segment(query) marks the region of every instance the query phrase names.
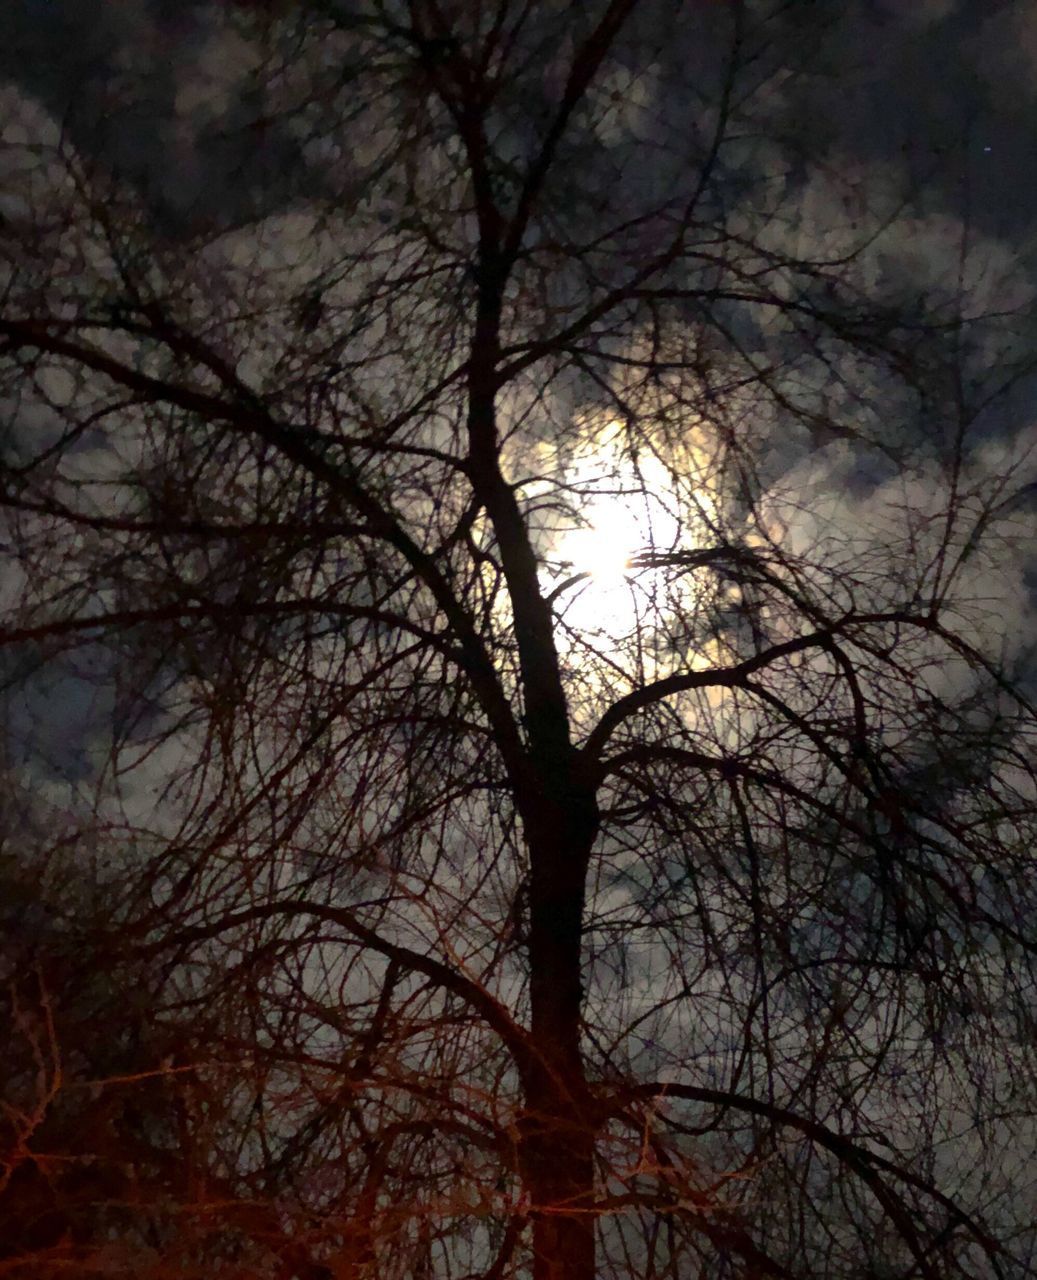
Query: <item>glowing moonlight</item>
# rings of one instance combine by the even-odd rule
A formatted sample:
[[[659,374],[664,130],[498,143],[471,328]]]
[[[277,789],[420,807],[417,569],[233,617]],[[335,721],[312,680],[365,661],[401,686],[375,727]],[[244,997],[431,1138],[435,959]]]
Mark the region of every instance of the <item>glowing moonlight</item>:
[[[670,471],[653,455],[634,461],[624,452],[617,429],[597,437],[592,450],[570,467],[566,479],[574,525],[558,534],[550,558],[550,570],[557,589],[557,612],[567,625],[580,631],[618,637],[629,632],[637,625],[649,586],[638,559],[674,551],[681,543],[683,525]]]

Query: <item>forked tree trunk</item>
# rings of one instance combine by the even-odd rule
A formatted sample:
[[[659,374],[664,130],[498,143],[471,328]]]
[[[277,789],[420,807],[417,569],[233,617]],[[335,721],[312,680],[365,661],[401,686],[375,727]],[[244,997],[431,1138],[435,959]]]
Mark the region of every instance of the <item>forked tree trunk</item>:
[[[481,259],[481,288],[469,370],[469,476],[493,523],[514,615],[529,752],[518,768],[519,805],[530,855],[529,932],[531,1027],[536,1059],[525,1071],[525,1109],[519,1151],[524,1185],[533,1213],[534,1280],[594,1280],[594,1156],[596,1132],[581,1052],[581,944],[586,873],[600,820],[594,786],[579,773],[578,754],[572,745],[564,685],[555,646],[553,611],[541,591],[538,562],[522,510],[501,470],[496,418],[500,309],[506,281],[494,243],[483,243]],[[484,231],[492,242],[495,219],[487,215]]]

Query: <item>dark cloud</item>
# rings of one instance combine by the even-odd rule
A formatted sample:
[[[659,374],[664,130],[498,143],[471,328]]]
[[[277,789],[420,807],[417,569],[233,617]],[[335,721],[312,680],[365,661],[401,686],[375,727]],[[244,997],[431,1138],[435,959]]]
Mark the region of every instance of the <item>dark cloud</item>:
[[[884,165],[896,171],[923,208],[962,210],[986,233],[1020,239],[1037,218],[1037,198],[1025,176],[1032,166],[1037,90],[1037,26],[1029,4],[1008,0],[860,0],[825,11],[821,5],[792,5],[787,21],[797,23],[794,61],[782,90],[787,110],[786,135],[816,156],[826,146],[834,159]],[[55,0],[19,0],[5,7],[6,38],[0,57],[0,74],[41,99],[79,144],[101,149],[110,161],[148,187],[172,220],[223,218],[231,221],[270,210],[300,185],[320,188],[320,166],[305,165],[298,135],[283,120],[263,118],[263,105],[246,76],[234,79],[223,5],[166,3],[162,0]],[[229,74],[217,111],[207,110],[199,79],[221,72]],[[708,74],[708,50],[703,47],[703,74]]]

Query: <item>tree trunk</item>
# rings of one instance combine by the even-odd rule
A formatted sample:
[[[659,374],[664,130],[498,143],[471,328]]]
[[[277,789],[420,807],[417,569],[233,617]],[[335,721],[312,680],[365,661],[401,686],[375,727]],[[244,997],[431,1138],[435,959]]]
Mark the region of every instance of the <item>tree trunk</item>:
[[[592,795],[566,787],[566,794],[545,798],[527,823],[531,862],[530,907],[531,1028],[539,1060],[526,1089],[526,1108],[521,1139],[522,1172],[533,1215],[533,1280],[595,1280],[594,1158],[597,1124],[585,1074],[580,1042],[582,996],[581,941],[585,877],[598,819]]]
[[[518,800],[530,856],[529,933],[531,1029],[537,1061],[527,1065],[519,1154],[523,1179],[533,1218],[533,1280],[595,1280],[594,1157],[596,1129],[581,1053],[581,944],[586,873],[600,821],[594,786],[581,776],[571,737],[565,690],[555,645],[552,609],[540,589],[538,562],[524,514],[502,472],[496,422],[500,311],[507,279],[493,242],[495,218],[487,216],[481,250],[479,306],[469,369],[469,475],[493,523],[514,616],[529,751],[517,772]]]
[[[594,1170],[594,1133],[590,1128],[575,1121],[570,1107],[568,1114],[558,1114],[555,1107],[555,1114],[529,1116],[525,1138],[524,1179],[532,1206],[533,1238],[533,1280],[595,1280],[595,1259]]]

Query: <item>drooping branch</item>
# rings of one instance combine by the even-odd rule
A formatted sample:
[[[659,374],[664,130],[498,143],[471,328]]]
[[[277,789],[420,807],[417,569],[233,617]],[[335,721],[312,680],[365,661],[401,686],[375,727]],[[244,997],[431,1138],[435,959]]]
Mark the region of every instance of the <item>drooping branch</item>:
[[[620,698],[605,711],[581,748],[588,760],[597,761],[605,744],[619,726],[638,712],[678,694],[706,688],[746,688],[749,678],[784,658],[815,649],[827,650],[835,638],[859,627],[899,624],[914,626],[931,632],[937,627],[932,615],[896,610],[891,612],[850,614],[826,627],[772,646],[753,656],[731,666],[675,674],[643,685]]]
[[[771,1102],[720,1089],[666,1082],[645,1082],[618,1092],[614,1104],[617,1113],[622,1113],[631,1103],[649,1099],[662,1101],[668,1097],[762,1118],[779,1127],[791,1129],[828,1152],[864,1182],[894,1224],[913,1256],[919,1272],[931,1280],[941,1280],[942,1273],[930,1257],[931,1253],[912,1218],[910,1209],[889,1183],[900,1183],[920,1193],[944,1210],[950,1223],[965,1230],[982,1248],[996,1276],[1007,1276],[1001,1261],[1005,1250],[983,1223],[963,1209],[931,1182],[904,1166],[861,1145],[860,1141],[832,1129],[817,1120]]]
[[[522,1078],[537,1077],[545,1070],[543,1056],[527,1031],[516,1022],[506,1007],[458,966],[382,937],[377,930],[365,924],[348,908],[300,898],[289,901],[278,901],[227,913],[210,923],[179,927],[170,937],[148,944],[142,951],[157,954],[173,950],[182,956],[196,944],[224,936],[242,926],[272,920],[312,919],[339,927],[365,947],[383,956],[406,971],[422,974],[442,989],[460,998],[493,1030],[510,1054]]]
[[[385,541],[403,556],[432,595],[456,637],[468,677],[497,736],[500,749],[514,777],[523,775],[523,754],[517,726],[482,638],[434,559],[416,543],[386,503],[375,499],[346,468],[335,464],[312,445],[304,431],[276,420],[254,395],[228,400],[196,386],[171,382],[136,369],[78,337],[68,337],[70,326],[0,317],[0,333],[8,350],[31,348],[62,357],[152,401],[175,406],[210,423],[223,425],[240,435],[260,439],[319,480],[360,515],[365,533]]]

